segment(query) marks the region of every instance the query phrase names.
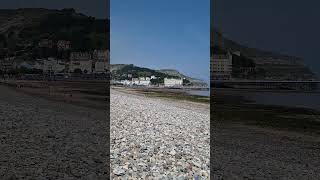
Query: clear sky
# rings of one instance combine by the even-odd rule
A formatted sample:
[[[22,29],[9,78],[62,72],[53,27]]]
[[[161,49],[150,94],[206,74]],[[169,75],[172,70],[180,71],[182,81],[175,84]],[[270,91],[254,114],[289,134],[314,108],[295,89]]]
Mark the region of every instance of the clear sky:
[[[178,70],[184,74],[193,77],[209,81],[210,69],[209,70],[210,50],[210,0],[110,0],[111,38],[110,44],[111,46],[111,64],[133,64],[140,66],[156,69],[161,69],[168,68]]]
[[[320,13],[319,9],[320,5],[320,1],[316,0],[303,1],[299,0],[217,0],[213,0],[213,19],[213,24],[221,30],[229,38],[248,46],[270,50],[290,55],[298,56],[304,59],[307,65],[320,77],[320,67],[319,52],[320,48],[319,44],[320,40],[320,25],[319,21]]]

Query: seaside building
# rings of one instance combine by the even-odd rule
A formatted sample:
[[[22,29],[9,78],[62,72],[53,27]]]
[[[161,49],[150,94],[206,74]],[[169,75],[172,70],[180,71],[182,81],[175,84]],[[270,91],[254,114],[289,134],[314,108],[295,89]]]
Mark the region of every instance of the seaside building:
[[[71,48],[71,42],[70,41],[60,40],[57,42],[57,46],[58,50],[67,50]]]
[[[94,50],[93,53],[93,59],[97,61],[108,61],[109,53],[109,51],[107,50]]]
[[[75,70],[80,69],[82,73],[89,74],[91,74],[93,71],[93,64],[92,57],[91,53],[87,52],[72,52],[70,56],[70,59],[69,72],[74,74]]]
[[[82,73],[89,74],[90,74],[94,71],[91,70],[93,69],[92,66],[92,60],[71,60],[70,63],[69,68],[69,72],[73,73],[78,69],[80,69]]]
[[[15,57],[8,57],[10,58],[6,58],[0,61],[0,70],[3,72],[8,72],[16,68]]]
[[[144,77],[146,78],[142,77],[144,78],[139,78],[139,84],[143,86],[149,86],[151,84],[150,79],[149,77]]]
[[[151,84],[150,79],[149,77],[141,77],[137,78],[132,78],[132,85],[147,86],[149,86]]]
[[[107,69],[107,63],[106,62],[98,61],[96,62],[94,62],[94,63],[93,71],[96,73],[105,73]]]
[[[49,73],[51,72],[56,73],[60,73],[65,71],[66,67],[66,63],[64,61],[58,60],[54,58],[49,58],[43,61],[43,67],[42,69],[44,73]]]
[[[70,61],[87,61],[92,59],[91,53],[87,52],[71,52],[70,57]]]
[[[230,80],[232,77],[232,55],[229,51],[227,54],[213,54],[211,58],[211,67],[212,79],[215,80]]]
[[[164,86],[167,87],[181,87],[183,84],[183,79],[166,78],[164,78]]]
[[[132,85],[132,81],[126,80],[122,80],[121,79],[120,84],[122,84],[126,86],[131,86]]]
[[[44,48],[52,48],[54,44],[52,40],[48,39],[44,39],[42,40],[38,43],[38,45],[39,47]]]
[[[138,85],[139,83],[139,78],[132,78],[132,85]]]
[[[94,50],[92,54],[92,58],[94,62],[103,62],[104,67],[105,65],[104,69],[109,69],[109,56],[110,54],[108,50]],[[102,65],[102,63],[98,64],[101,65]]]

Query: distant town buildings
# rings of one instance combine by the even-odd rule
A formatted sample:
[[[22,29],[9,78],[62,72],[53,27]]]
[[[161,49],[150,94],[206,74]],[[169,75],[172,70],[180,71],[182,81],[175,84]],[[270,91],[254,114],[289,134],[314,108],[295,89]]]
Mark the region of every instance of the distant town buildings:
[[[229,52],[225,54],[213,54],[211,58],[211,68],[212,80],[230,80],[232,77],[232,54]]]
[[[92,56],[93,61],[94,65],[94,71],[97,72],[105,72],[108,68],[109,70],[109,58],[110,60],[109,56],[110,54],[108,50],[94,50]]]
[[[71,52],[70,57],[70,61],[84,61],[91,60],[92,58],[92,57],[91,53],[87,52]]]
[[[91,78],[107,78],[109,73],[109,69],[110,55],[109,50],[101,50],[97,49],[88,51],[79,52],[73,50],[72,47],[71,41],[63,40],[42,39],[35,45],[39,48],[34,51],[35,58],[30,53],[25,56],[24,51],[20,52],[15,52],[14,55],[10,54],[5,54],[0,57],[0,74],[10,74],[18,76],[28,74],[41,74],[45,75],[50,74],[66,74],[65,78],[66,77],[71,77],[70,74],[92,74],[92,76],[85,76]],[[75,75],[79,78],[81,76]]]
[[[57,46],[58,50],[67,50],[71,49],[71,42],[70,41],[60,40],[57,42]]]
[[[69,70],[70,73],[78,73],[91,74],[93,72],[92,69],[92,60],[88,59],[87,60],[75,59],[70,61]],[[80,70],[80,72],[77,72],[77,70]]]
[[[0,64],[0,70],[3,72],[8,72],[16,68],[16,64],[14,60],[15,57],[9,57],[11,58],[6,58],[1,61]]]
[[[151,80],[153,79],[157,79],[157,77],[156,76],[146,77],[131,78],[132,77],[132,74],[129,74],[126,76],[131,77],[129,78],[124,80],[117,81],[113,81],[114,83],[121,84],[127,86],[150,86],[152,85]]]
[[[143,86],[147,86],[151,85],[151,82],[149,77],[140,77],[138,78],[132,78],[131,83],[129,83],[125,81],[122,81],[127,85],[132,85]]]
[[[52,40],[46,39],[42,39],[44,40],[41,40],[38,44],[39,47],[44,48],[53,48],[54,44]]]
[[[93,59],[95,59],[97,61],[108,61],[109,53],[109,51],[107,50],[94,50],[93,53]]]
[[[164,86],[167,87],[175,87],[182,86],[183,84],[183,79],[166,78],[164,78]]]
[[[52,58],[49,58],[45,60],[43,60],[43,65],[42,69],[44,73],[61,73],[65,71],[66,66],[65,62],[57,60],[57,59],[50,57]]]
[[[108,55],[109,55],[108,51],[94,51],[97,53],[85,52],[71,52],[70,59],[58,59],[55,57],[50,57],[42,59],[29,60],[17,59],[16,57],[12,57],[3,59],[0,59],[0,70],[3,72],[9,72],[13,70],[21,68],[42,70],[44,74],[45,73],[82,73],[86,74],[99,73],[99,74],[107,72],[109,65],[109,59]]]

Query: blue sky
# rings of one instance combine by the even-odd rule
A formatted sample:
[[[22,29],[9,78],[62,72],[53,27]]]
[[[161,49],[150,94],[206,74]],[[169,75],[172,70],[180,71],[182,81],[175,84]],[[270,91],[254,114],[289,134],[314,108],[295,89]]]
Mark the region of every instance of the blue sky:
[[[176,69],[185,74],[190,76],[208,81],[210,73],[209,65],[210,53],[210,0],[203,0],[199,1],[195,0],[111,0],[110,5],[111,33],[110,38],[111,50],[111,64],[133,64],[140,66],[156,69],[163,69],[165,68]]]

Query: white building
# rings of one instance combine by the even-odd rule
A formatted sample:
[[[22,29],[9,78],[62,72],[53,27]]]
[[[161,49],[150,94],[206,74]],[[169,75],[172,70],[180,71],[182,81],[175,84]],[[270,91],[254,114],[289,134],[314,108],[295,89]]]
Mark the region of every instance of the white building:
[[[110,54],[108,50],[94,50],[92,56],[92,57],[94,61],[95,62],[104,62],[104,69],[109,69],[109,64],[110,60],[109,62],[110,57],[109,59]],[[99,64],[102,65],[101,63]]]
[[[132,85],[132,82],[128,80],[121,80],[120,83],[124,85],[128,86]]]
[[[67,50],[71,48],[71,42],[70,41],[60,40],[57,42],[57,48],[60,50]]]
[[[87,52],[72,52],[70,55],[70,60],[73,61],[82,61],[91,60],[92,58],[91,53]]]
[[[42,68],[43,72],[49,72],[60,73],[65,71],[66,67],[66,63],[63,61],[58,60],[54,58],[49,58],[43,61],[43,65]]]
[[[211,63],[211,69],[212,79],[215,80],[230,80],[232,77],[232,54],[230,53],[226,53],[228,54],[215,54],[212,56]]]
[[[106,72],[107,67],[107,63],[102,61],[98,61],[94,63],[94,72],[97,73],[102,73]]]
[[[70,59],[69,72],[74,73],[76,69],[79,69],[83,72],[81,73],[90,74],[93,72],[93,64],[92,57],[91,53],[87,52],[72,52],[70,56]]]
[[[0,58],[0,70],[4,72],[8,72],[16,68],[17,64],[15,62],[15,57],[10,57],[8,58],[3,59],[1,60]]]
[[[183,79],[166,78],[164,78],[164,86],[167,87],[179,87],[183,85]]]
[[[150,80],[140,80],[139,83],[139,85],[145,86],[149,86],[150,84]]]
[[[91,74],[93,70],[92,67],[92,60],[71,60],[70,63],[69,68],[69,72],[74,73],[76,69],[80,69],[82,72],[83,73],[87,74]]]
[[[142,77],[138,77],[140,78],[132,78],[132,85],[148,86],[151,84],[150,79],[151,78],[146,77],[148,78]]]
[[[109,51],[107,50],[94,50],[93,53],[93,58],[94,60],[103,61],[108,61],[109,55]]]
[[[139,83],[139,78],[132,78],[132,85],[138,85]]]

